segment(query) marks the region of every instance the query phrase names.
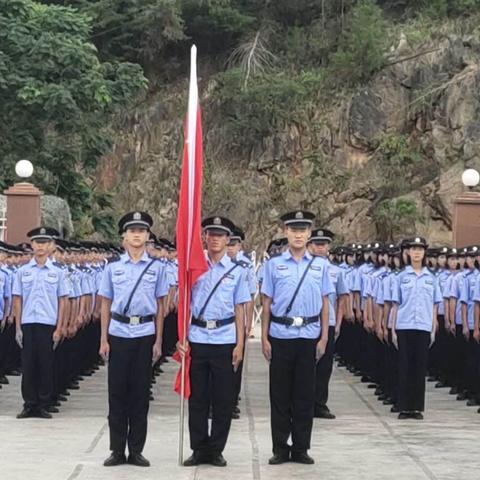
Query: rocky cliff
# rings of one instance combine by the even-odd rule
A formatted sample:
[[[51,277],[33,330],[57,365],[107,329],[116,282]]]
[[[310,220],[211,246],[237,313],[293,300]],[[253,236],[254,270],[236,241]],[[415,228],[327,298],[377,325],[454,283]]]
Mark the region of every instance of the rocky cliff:
[[[392,51],[387,64],[368,84],[344,95],[332,95],[332,101],[310,105],[301,117],[291,121],[278,122],[275,130],[261,137],[235,139],[231,137],[215,93],[216,81],[200,68],[205,147],[204,213],[224,213],[246,229],[251,246],[264,246],[278,230],[277,216],[285,209],[303,207],[315,211],[321,224],[330,228],[346,241],[392,240],[404,233],[417,232],[428,237],[432,243],[450,243],[453,199],[462,190],[461,174],[465,167],[480,168],[480,43],[477,36],[450,32],[424,44]],[[115,147],[101,162],[98,173],[98,187],[115,192],[118,209],[146,209],[153,213],[158,233],[172,236],[175,220],[182,141],[182,118],[185,112],[187,85],[183,82],[153,97],[146,108],[123,120]],[[414,207],[407,215],[398,209],[400,205]],[[399,217],[392,228],[385,228],[393,216]]]

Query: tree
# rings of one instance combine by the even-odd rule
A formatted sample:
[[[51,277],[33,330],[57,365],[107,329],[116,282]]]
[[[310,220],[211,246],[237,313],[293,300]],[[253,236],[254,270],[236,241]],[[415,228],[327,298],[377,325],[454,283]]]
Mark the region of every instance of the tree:
[[[341,39],[340,47],[332,56],[332,66],[335,74],[340,76],[345,81],[351,84],[368,80],[377,71],[384,65],[387,42],[387,31],[381,8],[372,0],[362,0],[353,7],[348,18],[348,23]]]
[[[393,242],[398,240],[400,236],[404,236],[415,232],[415,221],[420,220],[416,204],[413,200],[405,199],[400,198],[396,200],[385,200],[378,205],[374,212],[373,217],[377,230],[379,240]]]
[[[85,173],[94,168],[99,157],[109,147],[112,132],[108,126],[113,115],[121,108],[128,106],[147,86],[140,66],[129,63],[103,63],[99,60],[95,46],[90,41],[91,23],[87,16],[67,7],[41,4],[31,0],[0,0],[0,158],[0,187],[12,183],[15,162],[21,158],[31,158],[36,168],[34,182],[46,192],[63,197],[70,203],[74,220],[91,211],[93,198]]]

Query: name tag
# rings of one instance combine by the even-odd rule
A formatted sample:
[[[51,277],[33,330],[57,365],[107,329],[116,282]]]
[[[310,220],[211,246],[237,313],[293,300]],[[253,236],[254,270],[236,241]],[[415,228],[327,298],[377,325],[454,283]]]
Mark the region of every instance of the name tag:
[[[114,273],[114,275],[122,275],[126,272],[123,270],[115,270]]]
[[[288,267],[285,265],[279,265],[275,268],[277,268],[277,270],[288,270]]]

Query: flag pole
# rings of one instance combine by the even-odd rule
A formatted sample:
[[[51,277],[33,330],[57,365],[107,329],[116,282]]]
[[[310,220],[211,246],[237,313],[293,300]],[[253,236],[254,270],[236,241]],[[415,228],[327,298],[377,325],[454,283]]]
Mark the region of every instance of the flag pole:
[[[185,405],[185,378],[186,356],[184,353],[181,358],[181,380],[180,403],[179,430],[179,442],[178,461],[179,467],[183,465],[184,437],[184,427]],[[183,332],[183,337],[181,341],[183,351],[185,351],[186,343],[186,316],[187,312],[186,311],[185,304],[187,299],[188,287],[188,283],[185,281],[183,296],[184,307],[183,310],[183,323],[184,327]]]
[[[187,359],[186,357],[187,333],[187,327],[190,323],[191,314],[189,313],[190,291],[193,282],[194,282],[190,268],[190,262],[192,250],[192,241],[194,233],[194,198],[192,195],[192,190],[197,174],[195,170],[197,129],[198,97],[196,62],[197,50],[195,45],[192,44],[190,62],[190,78],[188,102],[187,126],[186,131],[185,146],[187,158],[187,171],[184,173],[185,164],[182,165],[182,178],[186,173],[188,180],[187,231],[187,247],[184,260],[187,263],[182,267],[185,268],[183,280],[183,298],[181,298],[183,308],[182,317],[182,336],[179,340],[184,353],[181,358],[180,401],[179,436],[179,442],[178,461],[179,465],[183,465],[185,401]]]

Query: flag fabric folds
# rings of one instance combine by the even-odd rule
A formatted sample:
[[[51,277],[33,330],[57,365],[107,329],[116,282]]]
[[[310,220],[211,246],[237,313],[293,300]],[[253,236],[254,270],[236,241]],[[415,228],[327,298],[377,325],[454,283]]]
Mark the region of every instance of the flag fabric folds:
[[[191,289],[196,281],[208,268],[203,249],[201,234],[201,212],[203,161],[203,151],[201,113],[198,100],[198,90],[196,68],[196,47],[192,45],[188,109],[187,120],[185,126],[184,145],[181,176],[176,231],[176,238],[178,261],[178,329],[179,341],[183,343],[188,336],[188,331],[190,320],[190,311]],[[180,367],[175,382],[175,391],[182,395],[182,374],[184,381],[183,396],[188,399],[190,395],[189,368],[190,364],[190,351],[185,358],[184,368]],[[180,356],[176,352],[174,359],[181,361]]]

